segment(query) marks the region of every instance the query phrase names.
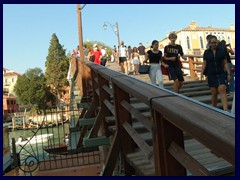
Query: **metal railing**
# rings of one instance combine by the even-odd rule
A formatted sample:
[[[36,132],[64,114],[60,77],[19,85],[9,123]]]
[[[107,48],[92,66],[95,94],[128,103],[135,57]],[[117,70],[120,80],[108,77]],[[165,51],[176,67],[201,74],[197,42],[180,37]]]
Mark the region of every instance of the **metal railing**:
[[[78,134],[71,134],[69,125],[69,121],[71,121],[71,119],[78,118],[81,113],[82,109],[71,109],[67,105],[59,107],[54,107],[49,109],[41,116],[40,115],[42,111],[38,111],[40,117],[35,119],[30,121],[33,123],[40,124],[37,128],[25,130],[17,130],[13,132],[19,136],[12,139],[13,153],[14,158],[19,169],[26,175],[32,175],[37,170],[42,171],[59,169],[63,168],[81,166],[100,163],[100,156],[99,152],[98,147],[86,150],[80,148],[76,149],[76,145],[78,142]]]

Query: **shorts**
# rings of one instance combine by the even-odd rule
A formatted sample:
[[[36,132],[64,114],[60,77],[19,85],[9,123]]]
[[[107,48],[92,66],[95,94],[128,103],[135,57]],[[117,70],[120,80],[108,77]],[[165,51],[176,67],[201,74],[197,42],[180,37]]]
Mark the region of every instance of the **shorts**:
[[[135,65],[139,64],[139,59],[133,59],[133,64],[137,64]]]
[[[119,57],[119,64],[127,61],[127,58],[125,57]]]
[[[174,80],[174,82],[177,78],[179,81],[184,81],[183,74],[183,73],[180,67],[170,67],[168,68],[169,80]]]

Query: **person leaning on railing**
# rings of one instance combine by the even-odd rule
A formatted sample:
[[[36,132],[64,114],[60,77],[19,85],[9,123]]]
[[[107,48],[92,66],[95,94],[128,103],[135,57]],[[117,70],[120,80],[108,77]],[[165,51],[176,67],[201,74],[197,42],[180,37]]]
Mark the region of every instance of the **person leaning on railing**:
[[[206,50],[205,51],[203,57],[203,63],[201,72],[201,76],[203,76],[204,69],[205,71],[207,76],[208,84],[211,90],[211,96],[212,104],[215,108],[217,105],[217,99],[218,93],[219,93],[221,97],[221,101],[223,106],[223,110],[228,111],[228,105],[227,100],[226,89],[225,80],[226,80],[225,76],[225,72],[224,67],[226,70],[228,75],[227,79],[229,82],[231,78],[230,75],[230,70],[227,61],[227,59],[225,51],[217,46],[217,37],[215,36],[211,36],[210,41],[210,48]]]

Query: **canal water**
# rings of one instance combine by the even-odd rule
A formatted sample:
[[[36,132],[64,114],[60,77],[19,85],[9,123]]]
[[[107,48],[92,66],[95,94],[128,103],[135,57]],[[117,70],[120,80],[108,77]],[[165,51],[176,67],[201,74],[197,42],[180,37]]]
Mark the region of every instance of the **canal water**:
[[[9,133],[9,136],[11,144],[10,144],[12,147],[12,138],[14,138],[16,143],[18,140],[19,140],[20,136],[24,138],[30,139],[31,137],[40,135],[40,137],[44,137],[46,135],[50,136],[47,138],[42,138],[42,140],[38,140],[34,142],[34,138],[30,143],[27,141],[23,143],[20,143],[20,146],[17,142],[16,144],[16,151],[20,156],[20,163],[22,163],[25,161],[32,161],[36,162],[37,161],[41,161],[45,158],[49,157],[48,153],[44,151],[44,147],[56,144],[64,143],[65,141],[65,135],[70,133],[69,132],[69,123],[65,123],[65,124],[53,127],[46,128],[42,129],[28,130],[13,130],[13,131]]]

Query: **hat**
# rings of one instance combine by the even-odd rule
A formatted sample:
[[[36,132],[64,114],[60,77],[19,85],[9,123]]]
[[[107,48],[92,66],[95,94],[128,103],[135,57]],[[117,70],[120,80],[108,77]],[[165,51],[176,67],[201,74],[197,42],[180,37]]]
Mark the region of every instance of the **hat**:
[[[93,47],[97,47],[99,45],[95,44],[94,43]]]

